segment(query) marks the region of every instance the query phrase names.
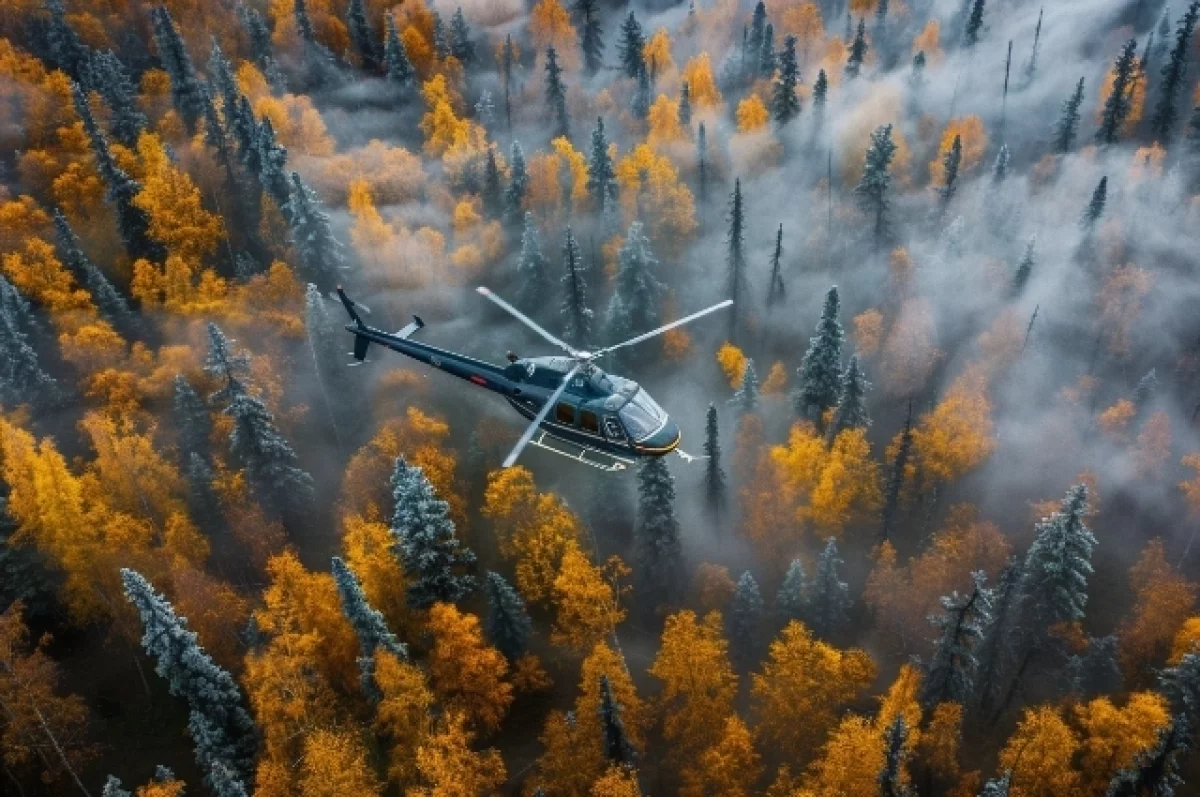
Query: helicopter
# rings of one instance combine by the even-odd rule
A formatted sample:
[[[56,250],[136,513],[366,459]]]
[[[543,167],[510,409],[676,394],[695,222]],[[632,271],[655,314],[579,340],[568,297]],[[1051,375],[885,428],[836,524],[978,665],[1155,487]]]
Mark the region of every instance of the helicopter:
[[[368,307],[349,298],[340,285],[336,292],[352,321],[344,327],[354,335],[353,365],[364,364],[370,343],[376,343],[507,398],[510,405],[530,423],[504,461],[503,468],[511,467],[528,444],[607,472],[623,471],[639,459],[664,456],[674,451],[687,462],[698,458],[679,449],[682,437],[679,427],[636,381],[603,371],[595,364],[600,356],[650,339],[734,304],[729,299],[627,340],[593,351],[579,350],[563,342],[485,286],[475,290],[564,352],[564,356],[519,357],[509,351],[506,365],[497,365],[414,340],[412,336],[426,325],[419,316],[394,333],[366,325],[358,310],[369,311]]]

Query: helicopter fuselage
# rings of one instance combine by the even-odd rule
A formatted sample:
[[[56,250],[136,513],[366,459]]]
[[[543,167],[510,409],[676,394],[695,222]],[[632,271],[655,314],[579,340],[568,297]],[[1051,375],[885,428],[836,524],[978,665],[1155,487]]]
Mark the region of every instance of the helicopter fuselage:
[[[618,457],[654,457],[668,454],[679,446],[682,437],[678,426],[636,382],[606,373],[591,363],[575,374],[540,427],[549,435],[574,445],[608,453]],[[425,325],[414,316],[414,322],[394,334],[358,323],[345,325],[355,336],[355,359],[364,360],[369,343],[376,343],[502,396],[527,420],[533,420],[576,363],[569,357],[519,358],[503,366],[497,365],[411,339],[411,335]]]

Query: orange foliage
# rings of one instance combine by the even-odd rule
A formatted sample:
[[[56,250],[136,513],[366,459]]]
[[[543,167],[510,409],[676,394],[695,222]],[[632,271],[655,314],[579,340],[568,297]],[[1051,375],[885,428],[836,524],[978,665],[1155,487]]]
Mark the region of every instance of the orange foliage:
[[[923,417],[913,433],[914,448],[919,459],[922,472],[933,481],[953,481],[981,464],[990,454],[995,445],[991,416],[991,407],[984,378],[975,370],[968,370],[955,381],[933,411]]]
[[[431,686],[441,703],[453,712],[461,712],[467,725],[493,730],[499,727],[513,698],[511,684],[505,680],[509,666],[503,655],[484,642],[478,619],[474,615],[461,612],[451,604],[436,603],[429,610],[428,629],[434,640],[428,661]]]
[[[724,342],[716,353],[716,359],[729,383],[730,387],[735,389],[739,387],[745,370],[746,358],[741,349],[728,342]]]
[[[929,164],[931,182],[940,185],[944,179],[943,168],[943,158],[950,150],[956,137],[960,138],[962,153],[959,174],[964,175],[972,168],[979,163],[987,149],[988,137],[982,121],[978,116],[972,115],[964,117],[951,119],[943,131],[936,156]]]
[[[1135,603],[1120,630],[1121,663],[1129,683],[1141,683],[1156,666],[1161,666],[1171,652],[1178,633],[1193,611],[1197,595],[1197,585],[1187,579],[1167,561],[1163,539],[1156,538],[1147,543],[1138,561],[1130,570],[1130,584],[1136,596]]]
[[[722,104],[723,100],[713,75],[709,54],[705,51],[689,59],[684,68],[681,79],[689,84],[690,100],[694,108],[698,109],[707,108],[716,108]]]

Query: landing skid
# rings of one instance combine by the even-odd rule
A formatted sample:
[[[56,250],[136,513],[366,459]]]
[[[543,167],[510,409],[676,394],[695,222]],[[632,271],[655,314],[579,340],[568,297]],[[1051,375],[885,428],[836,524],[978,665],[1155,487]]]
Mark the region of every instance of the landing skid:
[[[634,464],[634,460],[621,457],[590,447],[572,443],[550,435],[544,431],[540,431],[530,441],[529,443],[542,449],[590,466],[606,472],[618,472],[626,470],[628,466]]]

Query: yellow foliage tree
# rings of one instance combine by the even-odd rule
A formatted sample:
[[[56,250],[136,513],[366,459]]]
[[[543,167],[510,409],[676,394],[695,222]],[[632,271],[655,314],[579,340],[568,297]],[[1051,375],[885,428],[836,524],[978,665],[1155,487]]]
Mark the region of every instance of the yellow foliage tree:
[[[1130,584],[1136,597],[1129,615],[1122,624],[1119,636],[1122,667],[1129,684],[1145,683],[1154,667],[1160,666],[1171,652],[1175,638],[1191,614],[1197,597],[1197,585],[1184,577],[1167,559],[1163,540],[1155,537],[1146,544],[1139,559],[1130,569]]]
[[[874,514],[883,503],[879,485],[879,466],[871,457],[865,429],[846,429],[838,434],[827,456],[818,479],[810,492],[808,506],[803,511],[803,517],[811,522],[823,533],[839,535],[846,525]]]
[[[376,653],[375,681],[382,695],[375,712],[374,729],[389,742],[387,774],[390,782],[401,787],[411,785],[417,779],[417,752],[433,731],[430,712],[434,704],[434,697],[428,687],[424,673],[415,665],[401,660],[389,652],[379,649]]]
[[[768,110],[761,98],[756,94],[750,94],[739,103],[736,112],[736,116],[739,133],[752,133],[766,128],[770,118]]]
[[[729,342],[724,342],[716,353],[716,359],[727,379],[731,388],[739,388],[745,369],[746,357],[740,348]]]
[[[461,612],[451,604],[435,603],[429,611],[428,629],[435,641],[429,655],[428,666],[433,690],[443,704],[456,712],[461,712],[465,722],[472,726],[492,730],[498,728],[513,698],[511,684],[505,680],[509,666],[502,654],[484,642],[478,619],[475,615]]]
[[[1118,770],[1131,766],[1138,755],[1157,742],[1159,731],[1171,720],[1165,697],[1153,692],[1136,692],[1129,695],[1123,708],[1117,709],[1106,696],[1075,707],[1075,714],[1083,734],[1080,768],[1082,774],[1081,793],[1092,794],[1102,793]]]
[[[369,753],[359,734],[353,730],[321,729],[307,737],[304,741],[299,782],[300,792],[307,797],[338,797],[349,794],[362,795],[380,794],[383,790],[368,760]]]
[[[474,736],[468,729],[468,722],[461,713],[453,710],[443,716],[436,731],[417,750],[416,761],[423,785],[405,791],[411,797],[467,797],[494,793],[506,780],[506,770],[499,752],[493,749],[477,753],[470,748]]]
[[[722,104],[723,98],[717,86],[713,73],[710,58],[708,52],[703,52],[689,59],[685,65],[681,80],[688,82],[691,103],[695,109],[717,108]]]
[[[959,173],[964,174],[979,163],[987,149],[988,139],[982,120],[978,116],[971,115],[964,117],[951,119],[942,134],[937,155],[929,164],[931,182],[940,186],[944,179],[944,156],[951,150],[955,138],[959,136],[962,152]]]
[[[1073,768],[1072,761],[1079,747],[1079,739],[1063,719],[1058,709],[1050,706],[1026,708],[1017,727],[998,757],[1000,768],[1012,771],[1010,793],[1014,797],[1058,797],[1076,792],[1080,778],[1079,773]]]
[[[628,574],[629,570],[618,557],[612,557],[604,568],[594,566],[577,545],[571,544],[562,556],[559,571],[553,585],[552,596],[557,612],[551,634],[551,642],[580,652],[591,650],[595,644],[614,631],[616,627],[625,617],[626,613],[619,603],[621,591],[617,584],[618,579]]]
[[[653,147],[658,147],[685,139],[685,133],[679,119],[678,103],[661,93],[651,106],[647,117],[648,127],[647,143]]]
[[[694,201],[690,189],[680,181],[677,169],[666,156],[658,154],[647,144],[639,144],[635,149],[616,163],[615,174],[621,189],[621,201],[628,218],[642,218],[646,223],[647,231],[655,245],[674,251],[685,242],[696,228]]]
[[[927,727],[921,735],[918,744],[918,751],[920,759],[929,769],[933,775],[946,782],[953,781],[959,775],[958,753],[961,737],[963,710],[960,703],[947,702],[938,704],[934,710]]]
[[[144,308],[159,308],[182,315],[223,315],[227,310],[228,287],[226,281],[209,268],[202,269],[178,255],[169,255],[161,267],[145,259],[134,261],[131,292],[142,304]]]
[[[396,631],[406,627],[410,621],[406,595],[407,581],[401,562],[394,549],[395,541],[387,524],[376,520],[369,520],[360,515],[352,514],[344,518],[344,532],[342,543],[346,563],[356,575],[371,606],[382,613],[390,629]]]
[[[749,797],[761,772],[761,758],[755,750],[752,734],[743,721],[734,713],[725,719],[719,738],[699,756],[697,764],[682,773],[681,797],[704,797],[715,794],[725,797]]]
[[[780,16],[782,33],[797,36],[797,48],[801,58],[801,67],[805,66],[814,46],[824,38],[825,26],[819,6],[811,1],[797,4],[788,4]]]
[[[147,213],[150,219],[148,234],[167,247],[168,251],[189,262],[197,263],[213,252],[225,237],[222,217],[204,210],[199,191],[187,173],[172,165],[159,138],[151,133],[143,133],[138,141],[138,153],[143,166],[142,191],[134,197],[133,204]]]
[[[641,797],[642,793],[638,784],[635,771],[630,767],[613,764],[594,784],[588,793],[590,797]]]
[[[810,765],[802,780],[803,788],[793,793],[807,797],[838,797],[851,794],[878,794],[877,778],[885,763],[885,738],[873,722],[859,715],[850,714],[841,721],[822,748],[821,756]]]
[[[621,706],[622,718],[631,743],[639,750],[644,749],[646,732],[651,722],[651,708],[639,697],[623,658],[605,642],[600,642],[582,663],[579,691],[575,707],[576,722],[580,725],[588,744],[593,746],[596,753],[602,757],[602,730],[599,713],[601,704],[600,683],[601,675],[608,678],[614,700]]]
[[[1169,666],[1173,666],[1179,663],[1185,655],[1196,652],[1197,645],[1200,644],[1200,617],[1189,617],[1178,631],[1173,642],[1170,658],[1166,661]]]
[[[539,0],[530,13],[529,28],[533,43],[536,49],[543,51],[551,46],[555,48],[560,64],[566,68],[576,68],[579,64],[578,38],[569,13],[560,0]]]
[[[980,465],[991,452],[995,444],[986,382],[980,373],[969,369],[955,381],[932,412],[924,416],[913,432],[913,443],[923,473],[934,482],[951,481]]]
[[[664,27],[660,27],[655,32],[646,42],[643,48],[643,58],[652,83],[662,79],[675,67],[671,54],[671,40],[669,32]]]

